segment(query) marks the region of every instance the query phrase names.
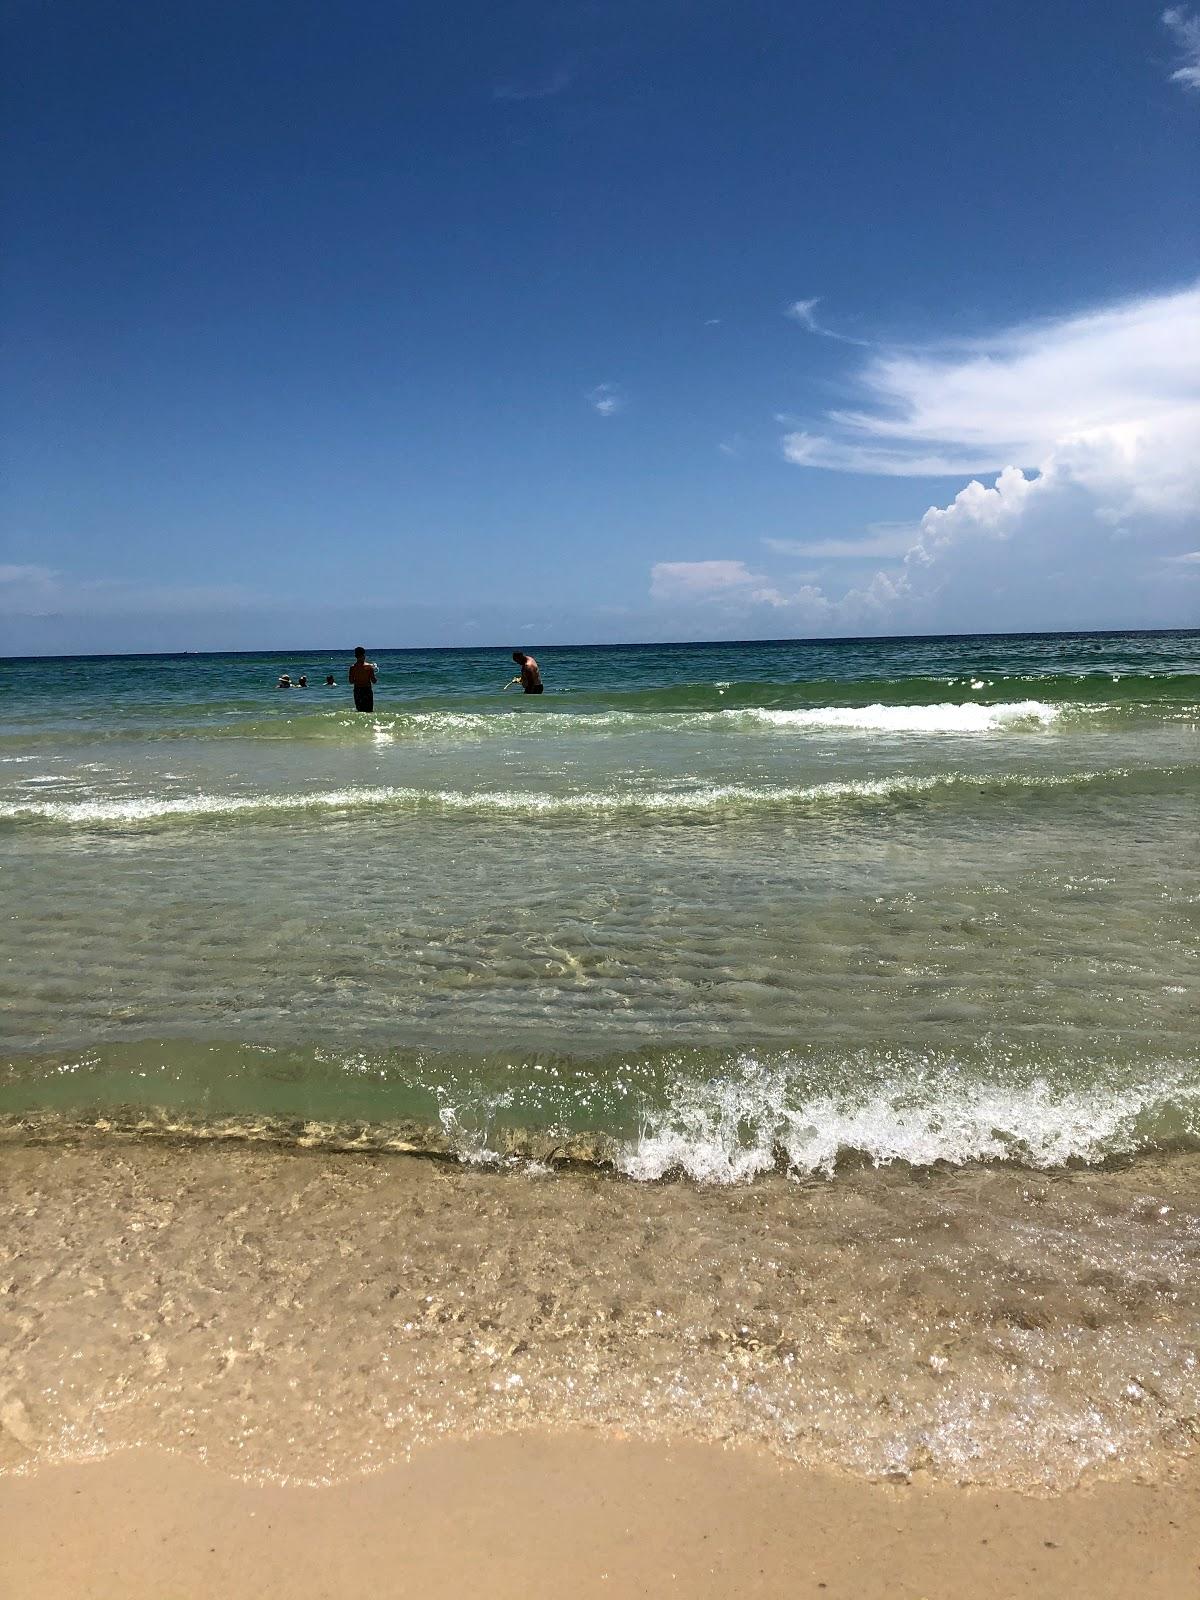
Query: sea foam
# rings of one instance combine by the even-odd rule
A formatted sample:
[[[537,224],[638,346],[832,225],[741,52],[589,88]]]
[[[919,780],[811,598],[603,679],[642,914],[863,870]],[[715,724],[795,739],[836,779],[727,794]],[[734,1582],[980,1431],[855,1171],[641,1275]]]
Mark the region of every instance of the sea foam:
[[[676,1081],[665,1105],[645,1113],[638,1136],[620,1149],[614,1164],[626,1175],[646,1182],[677,1171],[704,1183],[740,1184],[781,1165],[795,1174],[832,1176],[839,1160],[856,1155],[878,1166],[901,1162],[917,1167],[1002,1161],[1044,1169],[1075,1162],[1089,1164],[1164,1144],[1193,1143],[1200,1137],[1200,1078],[1195,1063],[1169,1065],[1151,1079],[1129,1083],[1108,1077],[1089,1086],[1059,1085],[1041,1077],[990,1081],[956,1071],[951,1064],[908,1062],[905,1069],[859,1088],[807,1087],[800,1068],[743,1055],[718,1079]]]
[[[801,785],[721,783],[558,793],[527,790],[450,790],[401,786],[359,786],[297,793],[152,795],[54,800],[18,799],[0,805],[0,822],[44,822],[78,826],[216,820],[238,816],[267,818],[281,813],[350,811],[362,808],[423,813],[536,816],[641,815],[685,815],[878,802],[964,787],[979,791],[1059,788],[1129,778],[1130,769],[1117,768],[1057,775],[1002,773],[985,775],[964,773],[904,774]],[[1149,769],[1169,776],[1173,769]]]

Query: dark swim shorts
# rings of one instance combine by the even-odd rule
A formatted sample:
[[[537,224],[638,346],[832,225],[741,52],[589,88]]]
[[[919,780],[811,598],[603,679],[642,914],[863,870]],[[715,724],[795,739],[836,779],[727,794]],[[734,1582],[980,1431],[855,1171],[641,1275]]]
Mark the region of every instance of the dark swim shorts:
[[[370,685],[365,686],[355,685],[353,691],[355,710],[361,712],[373,712],[373,689]]]

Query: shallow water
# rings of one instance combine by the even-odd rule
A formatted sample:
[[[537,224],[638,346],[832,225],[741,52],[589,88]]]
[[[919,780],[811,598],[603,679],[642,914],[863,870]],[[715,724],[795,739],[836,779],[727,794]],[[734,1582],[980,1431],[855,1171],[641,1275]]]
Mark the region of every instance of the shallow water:
[[[501,652],[382,653],[376,715],[356,716],[344,689],[274,690],[281,669],[320,681],[337,657],[185,657],[4,664],[0,738],[0,855],[10,912],[0,987],[5,1016],[0,1112],[171,1114],[194,1124],[233,1117],[423,1124],[429,1143],[459,1134],[465,1154],[487,1149],[491,1129],[538,1146],[569,1137],[646,1176],[675,1165],[704,1177],[744,1176],[783,1156],[802,1170],[832,1169],[840,1149],[921,1160],[1015,1154],[1039,1162],[1197,1140],[1196,1039],[1200,941],[1200,634],[1167,634],[543,651],[547,694],[532,702],[498,692],[510,665]]]
[[[1192,1155],[1117,1169],[1036,1175],[1005,1167],[928,1171],[853,1167],[832,1183],[765,1177],[752,1185],[636,1184],[589,1169],[474,1169],[434,1161],[94,1137],[6,1148],[0,1174],[0,1331],[8,1388],[0,1406],[0,1468],[152,1441],[248,1476],[324,1481],[388,1464],[422,1441],[450,1433],[571,1424],[608,1427],[639,1436],[756,1439],[786,1458],[880,1477],[913,1474],[1047,1491],[1099,1475],[1167,1476],[1194,1445],[1200,1406],[1200,1172]]]
[[[5,890],[0,1115],[19,1361],[6,1449],[79,1453],[195,1415],[195,1439],[271,1473],[368,1465],[420,1430],[506,1425],[523,1414],[759,1435],[784,1452],[880,1472],[918,1466],[988,1481],[1056,1485],[1093,1470],[1163,1471],[1194,1428],[1194,1152],[1200,1152],[1200,633],[604,649],[538,652],[549,692],[532,703],[498,692],[511,667],[504,652],[381,653],[376,714],[347,710],[347,690],[275,691],[281,670],[319,681],[343,660],[325,654],[0,662],[0,871]],[[417,1345],[379,1297],[378,1266],[392,1250],[396,1296],[416,1306]],[[260,1340],[262,1389],[220,1386],[224,1329],[241,1379]],[[291,1351],[320,1377],[316,1398],[283,1404]],[[490,1327],[525,1358],[501,1375],[478,1356]],[[458,1283],[475,1343],[417,1302],[449,1304]],[[363,1352],[361,1383],[319,1340],[340,1316],[338,1341]],[[329,1262],[329,1294],[298,1290],[309,1256]],[[363,1155],[414,1150],[459,1158],[460,1168]],[[221,1280],[226,1298],[192,1324],[176,1321]],[[558,1310],[543,1316],[520,1285],[537,1283]],[[149,1343],[162,1367],[128,1354]]]

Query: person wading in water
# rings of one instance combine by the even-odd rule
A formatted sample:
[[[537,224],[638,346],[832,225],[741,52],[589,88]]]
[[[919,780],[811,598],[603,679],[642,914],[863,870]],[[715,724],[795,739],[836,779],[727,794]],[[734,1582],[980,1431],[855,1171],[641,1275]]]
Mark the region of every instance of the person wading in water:
[[[365,647],[359,646],[354,651],[355,659],[349,669],[348,680],[353,687],[354,704],[357,712],[373,712],[373,687],[377,681],[377,669],[375,663],[367,661]]]
[[[544,690],[537,661],[526,653],[519,651],[513,651],[512,660],[520,665],[520,674],[505,685],[506,689],[520,683],[525,694],[542,694]]]

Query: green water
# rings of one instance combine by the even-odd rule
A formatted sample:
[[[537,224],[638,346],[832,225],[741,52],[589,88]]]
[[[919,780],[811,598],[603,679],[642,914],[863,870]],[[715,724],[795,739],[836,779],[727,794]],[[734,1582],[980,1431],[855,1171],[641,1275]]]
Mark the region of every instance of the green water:
[[[381,652],[375,715],[349,709],[345,652],[0,662],[0,869],[4,886],[0,1113],[187,1123],[194,1127],[405,1128],[475,1157],[509,1146],[593,1148],[640,1176],[679,1166],[708,1177],[746,1177],[777,1159],[825,1171],[847,1152],[920,1161],[1011,1155],[1041,1164],[1200,1139],[1200,634],[1176,633],[538,650],[548,693],[534,700],[500,692],[512,668],[505,651]],[[309,690],[276,691],[280,672],[308,673]]]

